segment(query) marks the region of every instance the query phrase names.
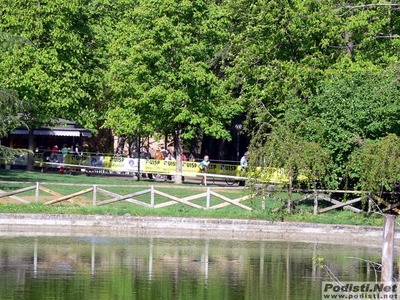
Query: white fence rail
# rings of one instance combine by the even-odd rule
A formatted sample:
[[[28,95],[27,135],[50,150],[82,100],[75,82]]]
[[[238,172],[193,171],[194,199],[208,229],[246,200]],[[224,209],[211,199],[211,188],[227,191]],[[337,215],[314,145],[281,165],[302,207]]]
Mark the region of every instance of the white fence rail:
[[[83,190],[66,195],[62,195],[55,191],[44,186],[38,182],[36,184],[9,192],[0,191],[0,199],[8,197],[28,205],[32,202],[42,202],[46,205],[50,205],[70,200],[79,196],[92,193],[92,202],[93,206],[99,206],[116,203],[122,201],[126,201],[136,205],[155,209],[169,206],[180,203],[198,209],[219,209],[229,205],[233,205],[249,211],[254,210],[240,202],[253,198],[253,196],[245,196],[234,199],[231,199],[214,191],[209,187],[204,190],[204,188],[199,188],[199,193],[195,195],[180,198],[162,191],[153,185],[150,188],[142,186],[128,186],[124,185],[120,186],[111,185],[108,187],[123,187],[126,189],[133,188],[142,190],[125,195],[120,194],[106,190],[104,186],[100,187],[97,185],[83,185],[69,184],[72,186],[82,186]],[[31,190],[35,190],[34,200],[30,201],[21,197],[15,195],[26,192]],[[44,202],[40,198],[40,190],[55,197],[55,198]],[[193,200],[204,198],[206,201],[204,206],[192,202]],[[168,201],[155,204],[155,195],[168,200]],[[148,195],[148,201],[142,201],[134,198],[143,195]],[[211,206],[211,197],[218,198],[220,203]],[[108,199],[99,201],[98,196],[99,193],[109,197]],[[0,182],[4,184],[7,183],[18,183],[16,182]],[[61,185],[69,185],[67,184],[58,184]]]
[[[72,201],[79,205],[79,196],[86,196],[86,203],[80,203],[87,206],[88,198],[93,206],[98,206],[109,205],[123,201],[129,202],[134,205],[155,209],[167,207],[172,205],[181,204],[186,205],[193,208],[205,210],[214,210],[223,208],[232,205],[250,211],[254,208],[242,203],[247,200],[253,199],[258,193],[253,193],[233,199],[223,195],[215,190],[221,191],[230,188],[212,187],[191,187],[192,190],[199,191],[195,194],[181,198],[161,190],[172,189],[179,189],[179,187],[170,187],[134,185],[102,185],[55,183],[33,183],[9,181],[0,181],[4,188],[7,184],[20,185],[18,186],[29,185],[28,187],[20,188],[13,191],[5,191],[0,189],[0,199],[9,198],[18,203],[29,204],[33,202],[41,202],[47,205],[51,205],[66,201]],[[294,201],[294,204],[309,200],[313,200],[314,214],[321,214],[336,209],[347,209],[355,213],[361,213],[364,211],[359,207],[354,207],[353,205],[361,202],[363,198],[359,197],[345,201],[340,201],[330,197],[330,193],[356,194],[366,194],[366,198],[368,202],[368,211],[371,211],[372,203],[378,203],[384,205],[383,212],[392,211],[400,214],[399,204],[392,204],[370,193],[357,191],[335,190],[330,191],[326,190],[310,190],[308,191],[303,191],[304,196]],[[63,195],[43,185],[47,186],[51,185],[80,187],[81,190],[67,195]],[[133,192],[124,195],[105,189],[108,188],[123,188],[126,190],[133,189]],[[34,196],[25,197],[17,196],[19,194],[35,190]],[[274,196],[274,192],[268,192],[266,196],[279,201],[285,201]],[[327,202],[332,205],[321,208],[320,201]],[[262,197],[262,208],[265,208],[265,195]],[[47,194],[47,197],[41,196],[41,191]],[[140,195],[142,200],[137,199]],[[49,200],[48,197],[55,197]],[[205,202],[200,200],[205,198]],[[98,197],[101,193],[102,197]]]

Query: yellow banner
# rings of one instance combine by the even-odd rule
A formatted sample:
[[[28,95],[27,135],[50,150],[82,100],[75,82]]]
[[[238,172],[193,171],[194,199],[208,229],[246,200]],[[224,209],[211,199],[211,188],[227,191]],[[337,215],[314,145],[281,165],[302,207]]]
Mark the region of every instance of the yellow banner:
[[[150,159],[138,159],[116,156],[106,156],[96,155],[98,156],[68,154],[64,156],[62,154],[52,155],[50,162],[63,164],[68,167],[77,166],[100,169],[104,168],[114,172],[135,172],[170,175],[176,175],[176,161],[170,161]],[[288,178],[283,169],[275,168],[248,167],[244,168],[238,165],[214,163],[211,163],[206,171],[209,176],[218,175],[215,177],[223,177],[235,179],[258,178],[262,181],[273,183],[280,183],[287,182]],[[183,161],[182,164],[182,176],[191,177],[202,176],[198,162]],[[40,152],[35,155],[35,166],[43,166],[43,158]]]

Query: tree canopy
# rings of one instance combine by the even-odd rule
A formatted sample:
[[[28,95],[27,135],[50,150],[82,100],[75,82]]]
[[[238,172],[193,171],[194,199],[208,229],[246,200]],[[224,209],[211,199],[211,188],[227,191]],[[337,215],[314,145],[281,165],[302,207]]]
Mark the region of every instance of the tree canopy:
[[[246,128],[252,136],[252,144],[256,146],[261,133],[266,141],[270,130],[283,119],[293,124],[307,123],[308,130],[304,130],[299,138],[318,143],[329,153],[332,160],[330,164],[333,183],[340,177],[345,176],[346,166],[353,151],[357,149],[364,140],[381,138],[390,133],[399,134],[398,119],[398,83],[399,19],[398,5],[382,3],[351,5],[346,1],[242,1],[227,1],[232,19],[232,49],[230,63],[226,72],[229,76],[228,81],[236,87],[240,96],[247,104],[247,119]]]
[[[352,159],[349,168],[354,170],[350,174],[360,174],[358,185],[361,190],[374,192],[381,195],[383,191],[390,191],[397,190],[397,186],[400,179],[400,170],[399,166],[400,160],[400,138],[392,133],[382,138],[374,140],[369,140],[359,149],[353,153]]]
[[[26,120],[32,127],[48,123],[56,115],[67,118],[72,115],[76,121],[81,121],[87,118],[83,109],[87,105],[92,106],[90,90],[93,62],[88,47],[91,35],[88,25],[88,20],[82,1],[17,1],[0,3],[2,18],[0,25],[0,31],[20,37],[20,43],[14,43],[2,48],[0,64],[0,70],[3,86],[17,89],[22,100],[33,104]]]
[[[72,120],[90,129],[109,128],[116,134],[130,136],[173,135],[179,167],[183,141],[203,135],[230,141],[233,119],[246,117],[245,132],[250,135],[252,149],[267,147],[266,141],[285,128],[289,136],[281,136],[283,142],[295,138],[302,142],[289,147],[305,152],[320,147],[330,158],[329,166],[332,182],[343,175],[354,152],[370,141],[379,140],[390,134],[399,135],[399,94],[400,4],[381,2],[352,4],[344,0],[251,1],[247,0],[136,0],[8,1],[0,0],[2,19],[0,23],[0,87],[18,92],[19,98],[30,104],[24,118],[30,129],[59,117]],[[273,147],[281,149],[284,158],[287,149],[277,144]],[[354,174],[352,178],[362,178],[362,173]],[[286,164],[276,157],[278,164]],[[281,124],[290,124],[289,129]]]
[[[5,33],[2,37],[0,68],[1,85],[8,88],[17,90],[20,98],[31,106],[21,117],[31,131],[29,137],[29,148],[33,151],[33,130],[42,125],[53,125],[52,120],[59,118],[71,119],[88,128],[94,128],[99,115],[94,111],[98,105],[95,100],[98,94],[98,87],[101,77],[96,72],[100,67],[96,59],[95,45],[88,17],[90,11],[85,8],[90,1],[56,1],[0,1],[0,9],[2,17],[0,24],[0,31]],[[33,157],[29,156],[28,168],[33,170]],[[9,42],[9,36],[18,37],[13,42]]]
[[[113,63],[110,68],[109,83],[114,99],[114,108],[109,110],[105,126],[115,129],[117,134],[146,135],[161,133],[173,133],[179,167],[182,150],[182,139],[194,138],[200,131],[216,138],[231,139],[227,127],[233,117],[241,111],[240,101],[234,101],[226,91],[224,84],[213,71],[210,62],[214,60],[217,52],[222,49],[228,38],[226,17],[222,8],[213,1],[206,0],[190,1],[159,1],[137,1],[117,25],[117,31],[110,48]]]
[[[303,122],[304,118],[309,120],[305,134],[310,141],[319,141],[332,157],[331,170],[338,178],[346,175],[346,165],[349,161],[352,153],[363,145],[365,141],[379,139],[389,134],[399,134],[400,130],[398,117],[400,113],[400,89],[397,72],[388,70],[380,73],[379,70],[372,72],[358,70],[342,76],[335,76],[320,83],[316,88],[316,93],[309,100],[302,110],[294,106],[287,111],[287,117],[298,123]]]

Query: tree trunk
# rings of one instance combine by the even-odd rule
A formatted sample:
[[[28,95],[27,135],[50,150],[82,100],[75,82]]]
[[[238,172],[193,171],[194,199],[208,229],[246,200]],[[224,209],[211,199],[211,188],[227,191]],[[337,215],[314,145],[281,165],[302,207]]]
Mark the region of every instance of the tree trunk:
[[[292,199],[292,195],[293,179],[293,172],[292,165],[290,165],[289,168],[289,186],[288,197],[288,201],[287,210],[288,214],[291,214]]]
[[[124,154],[125,144],[127,139],[128,138],[124,135],[118,137],[118,143],[116,151],[115,151],[117,155],[122,155]]]
[[[34,129],[29,129],[28,136],[28,149],[30,150],[27,155],[28,155],[27,166],[27,171],[33,171],[34,169],[34,133]]]
[[[175,127],[174,132],[174,147],[176,154],[176,172],[175,183],[178,184],[182,184],[182,157],[183,145],[183,141],[181,137],[182,130],[182,126],[183,125],[179,124]]]

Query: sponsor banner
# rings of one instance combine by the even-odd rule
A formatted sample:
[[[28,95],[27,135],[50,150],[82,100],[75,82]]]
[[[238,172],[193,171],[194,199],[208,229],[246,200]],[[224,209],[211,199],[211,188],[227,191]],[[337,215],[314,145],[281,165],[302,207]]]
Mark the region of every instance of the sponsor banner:
[[[145,159],[141,159],[140,162],[140,171],[143,173],[150,173],[169,174],[174,175],[176,172],[176,161],[172,160],[165,160]]]
[[[90,160],[91,162],[91,157],[86,155],[78,155],[72,154],[68,154],[65,156],[65,160],[63,161],[62,162],[66,164],[76,165],[89,166],[91,165]]]
[[[176,161],[172,160],[171,161],[148,159],[149,160],[141,159],[141,163],[140,168],[141,172],[148,173],[155,173],[175,175],[176,171]],[[229,165],[228,169],[224,165],[218,164],[210,164],[207,170],[207,174],[216,174],[221,175],[236,176],[240,177],[242,176],[246,176],[244,173],[240,172],[240,167],[235,165]],[[197,172],[199,176],[201,172],[199,166],[199,162],[182,161],[182,176],[196,176]],[[239,170],[239,172],[236,171]]]
[[[371,282],[334,282],[322,281],[322,299],[400,299],[399,288],[399,282],[394,282],[387,284],[380,283],[375,281]]]
[[[87,167],[87,169],[106,169],[115,172],[137,172],[146,173],[175,175],[176,171],[176,160],[169,161],[150,159],[138,159],[116,156],[105,156],[99,155],[53,154],[50,159],[49,163],[57,163],[64,164],[71,167],[78,166]],[[259,178],[263,181],[273,183],[280,183],[288,181],[287,175],[284,173],[283,169],[275,168],[248,167],[244,168],[238,165],[214,163],[211,163],[207,170],[207,174],[212,175],[231,177],[237,180],[242,180],[250,177]],[[201,176],[201,171],[199,168],[199,162],[184,161],[182,164],[182,175],[190,177]],[[27,158],[23,155],[14,158],[13,165],[26,166],[27,162]],[[43,167],[43,158],[42,153],[35,153],[35,166]]]
[[[207,170],[207,175],[216,175],[220,176],[233,177],[237,179],[243,179],[256,176],[263,181],[274,183],[280,183],[288,181],[287,177],[284,173],[283,169],[275,168],[264,168],[259,167],[255,168],[249,167],[244,169],[240,166],[236,165],[225,164],[211,163]],[[155,173],[173,175],[176,173],[176,161],[169,161],[149,159],[140,159],[140,171],[144,173]],[[182,176],[202,176],[198,162],[183,161],[182,164]]]
[[[74,166],[75,165],[86,166],[90,169],[107,169],[111,171],[118,172],[138,172],[138,159],[129,158],[117,156],[105,156],[97,155],[93,156],[79,155],[67,155],[65,162],[66,165],[70,165]]]

